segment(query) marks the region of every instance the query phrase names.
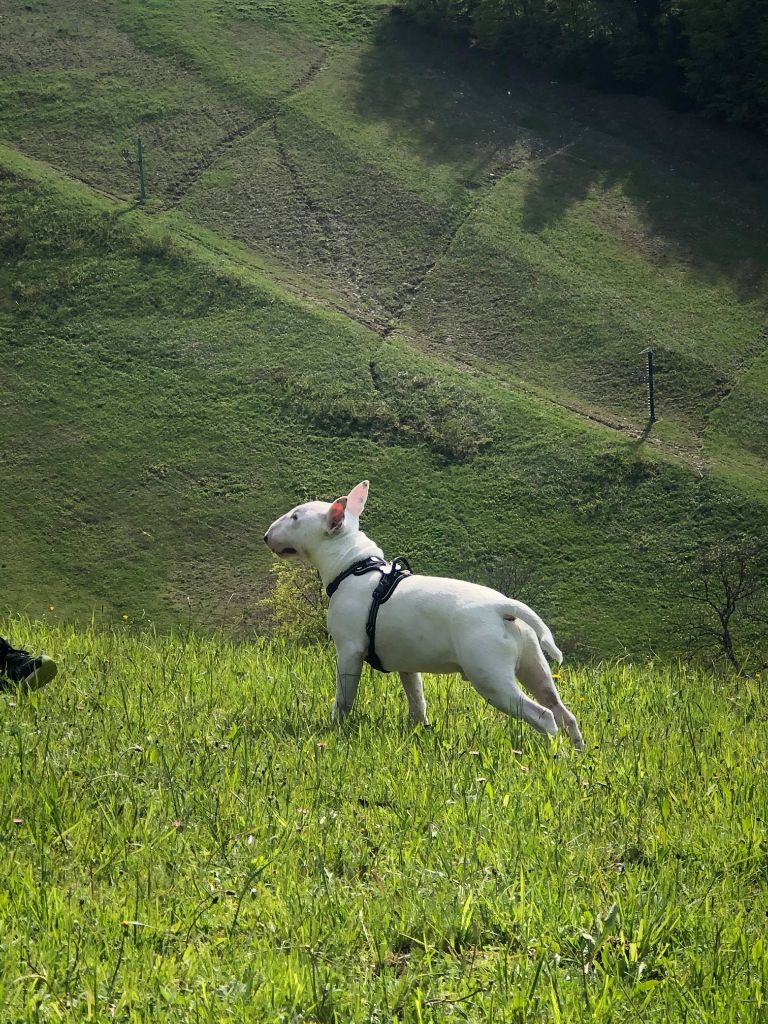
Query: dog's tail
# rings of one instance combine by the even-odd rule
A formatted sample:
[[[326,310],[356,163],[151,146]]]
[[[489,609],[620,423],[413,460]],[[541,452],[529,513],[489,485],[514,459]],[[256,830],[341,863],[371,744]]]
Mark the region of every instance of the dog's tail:
[[[505,602],[502,610],[506,617],[512,616],[520,619],[532,628],[538,637],[541,647],[554,660],[560,665],[563,660],[563,654],[557,646],[550,629],[532,609],[520,601],[508,598]]]

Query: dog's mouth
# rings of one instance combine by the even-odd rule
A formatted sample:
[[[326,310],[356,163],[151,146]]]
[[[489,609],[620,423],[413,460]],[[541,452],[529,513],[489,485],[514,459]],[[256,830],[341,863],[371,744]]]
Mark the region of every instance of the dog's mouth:
[[[296,549],[291,547],[286,547],[276,552],[279,556],[283,556],[296,555],[297,553]]]

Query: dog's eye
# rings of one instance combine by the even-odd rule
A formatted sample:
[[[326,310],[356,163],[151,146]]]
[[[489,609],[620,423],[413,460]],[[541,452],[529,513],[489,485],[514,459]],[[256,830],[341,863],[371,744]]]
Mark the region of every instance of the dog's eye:
[[[296,519],[297,521],[298,517],[297,513],[293,512],[291,516],[291,519],[295,521]]]

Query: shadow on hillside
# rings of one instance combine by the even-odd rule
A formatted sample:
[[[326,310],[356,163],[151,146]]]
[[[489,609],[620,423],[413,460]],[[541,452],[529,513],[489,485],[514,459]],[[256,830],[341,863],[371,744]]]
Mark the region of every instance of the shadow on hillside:
[[[530,133],[521,114],[521,103],[532,112],[533,108],[521,94],[502,92],[498,72],[490,62],[482,60],[458,39],[440,37],[422,31],[398,16],[383,22],[373,43],[360,58],[357,112],[363,120],[381,120],[390,127],[398,144],[411,150],[427,165],[455,165],[457,169],[480,168],[498,149],[511,146]]]
[[[650,162],[621,159],[592,145],[588,132],[567,150],[550,156],[537,168],[526,192],[521,228],[529,232],[541,232],[564,217],[570,208],[593,194],[600,195],[616,190],[629,202],[630,215],[625,219],[614,214],[609,231],[620,236],[624,245],[660,267],[668,263],[680,264],[716,280],[726,279],[743,299],[755,298],[768,288],[768,250],[764,241],[768,227],[768,202],[747,183],[742,190],[737,183],[729,193],[727,179],[706,183],[674,168],[649,167]]]
[[[592,192],[619,188],[641,223],[641,231],[628,229],[625,242],[659,264],[670,258],[716,278],[726,277],[742,295],[753,296],[768,283],[768,140],[725,126],[705,124],[693,116],[674,112],[652,100],[629,96],[607,95],[550,82],[514,63],[502,66],[459,39],[430,35],[399,16],[384,20],[373,45],[360,59],[357,110],[363,119],[377,119],[390,126],[395,144],[414,150],[426,166],[453,165],[457,181],[472,189],[490,186],[504,173],[525,172],[529,177],[523,201],[522,229],[538,233],[563,218],[570,208]],[[624,232],[621,220],[610,229]]]

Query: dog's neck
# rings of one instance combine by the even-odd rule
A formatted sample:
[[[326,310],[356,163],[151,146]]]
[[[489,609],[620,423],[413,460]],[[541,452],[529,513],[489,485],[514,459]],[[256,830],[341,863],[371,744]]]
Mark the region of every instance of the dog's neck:
[[[331,544],[317,552],[313,560],[314,567],[319,571],[325,589],[340,574],[357,562],[371,556],[384,557],[382,549],[361,531],[357,530],[344,533]]]

